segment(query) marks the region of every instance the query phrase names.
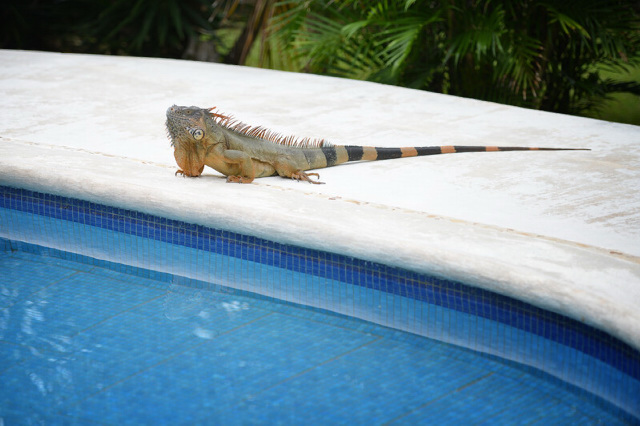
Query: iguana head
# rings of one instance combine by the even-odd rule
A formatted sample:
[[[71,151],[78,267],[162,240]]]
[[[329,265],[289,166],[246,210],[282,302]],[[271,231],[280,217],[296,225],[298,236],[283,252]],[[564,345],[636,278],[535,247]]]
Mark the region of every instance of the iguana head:
[[[187,107],[174,105],[167,109],[166,115],[167,117],[166,126],[168,135],[174,148],[174,155],[176,160],[184,175],[189,176],[198,176],[202,173],[204,166],[206,153],[205,138],[207,127],[206,119],[209,115],[209,111],[196,107]]]
[[[166,124],[168,135],[171,141],[171,145],[175,147],[176,144],[185,143],[195,143],[203,139],[206,129],[206,124],[205,119],[209,114],[208,110],[193,106],[189,107],[173,105],[166,111],[167,119]]]

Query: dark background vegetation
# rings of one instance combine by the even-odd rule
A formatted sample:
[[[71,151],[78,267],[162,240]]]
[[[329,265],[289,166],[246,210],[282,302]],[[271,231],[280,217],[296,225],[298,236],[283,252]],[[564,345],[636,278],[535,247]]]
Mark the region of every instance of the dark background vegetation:
[[[1,8],[0,48],[103,54],[178,58],[248,65],[361,79],[549,111],[587,116],[640,124],[640,2],[603,0],[494,1],[488,0],[389,0],[385,1],[339,0],[13,0]]]

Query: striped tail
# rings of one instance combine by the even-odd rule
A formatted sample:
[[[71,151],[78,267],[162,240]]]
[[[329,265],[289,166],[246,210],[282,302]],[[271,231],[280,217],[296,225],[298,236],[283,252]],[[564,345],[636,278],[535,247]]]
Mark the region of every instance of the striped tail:
[[[521,151],[552,151],[575,150],[590,150],[583,148],[552,148],[530,147],[509,147],[487,146],[439,146],[417,147],[395,148],[386,148],[355,146],[342,146],[346,151],[347,157],[347,161],[368,161],[392,159],[409,157],[456,153],[475,152]],[[330,158],[329,152],[325,152],[328,161]],[[327,146],[323,151],[331,149]],[[337,145],[330,148],[339,148]],[[335,154],[332,156],[337,159]],[[341,162],[337,162],[333,164],[338,164]]]

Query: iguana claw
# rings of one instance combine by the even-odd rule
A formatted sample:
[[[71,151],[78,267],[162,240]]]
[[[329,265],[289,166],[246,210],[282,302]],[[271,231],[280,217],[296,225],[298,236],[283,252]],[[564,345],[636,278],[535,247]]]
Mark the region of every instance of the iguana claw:
[[[309,177],[311,176],[315,176],[319,179],[319,174],[317,173],[306,173],[302,171],[299,171],[292,174],[291,178],[298,181],[305,181],[314,184],[323,184],[325,183],[318,180],[313,180]]]
[[[231,176],[228,176],[226,182],[229,183],[242,183],[246,184],[250,183],[254,180],[253,179],[246,177],[233,175],[229,175]]]

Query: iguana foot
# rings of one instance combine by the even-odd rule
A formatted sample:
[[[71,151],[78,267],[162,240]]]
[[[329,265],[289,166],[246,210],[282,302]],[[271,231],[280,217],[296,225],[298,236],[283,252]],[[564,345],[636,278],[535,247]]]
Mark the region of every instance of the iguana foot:
[[[199,177],[199,173],[198,175],[191,175],[187,173],[180,169],[175,172],[174,176],[181,175],[183,176],[181,177],[186,177],[195,178]]]
[[[317,173],[306,173],[302,171],[297,171],[299,172],[294,172],[291,176],[292,179],[299,181],[305,181],[314,184],[324,184],[324,182],[320,182],[319,180],[315,180],[310,179],[310,176],[315,176],[319,179],[319,174]]]
[[[252,182],[254,180],[251,178],[241,176],[237,176],[231,175],[232,176],[228,176],[226,182],[229,183],[242,183],[247,184]]]

